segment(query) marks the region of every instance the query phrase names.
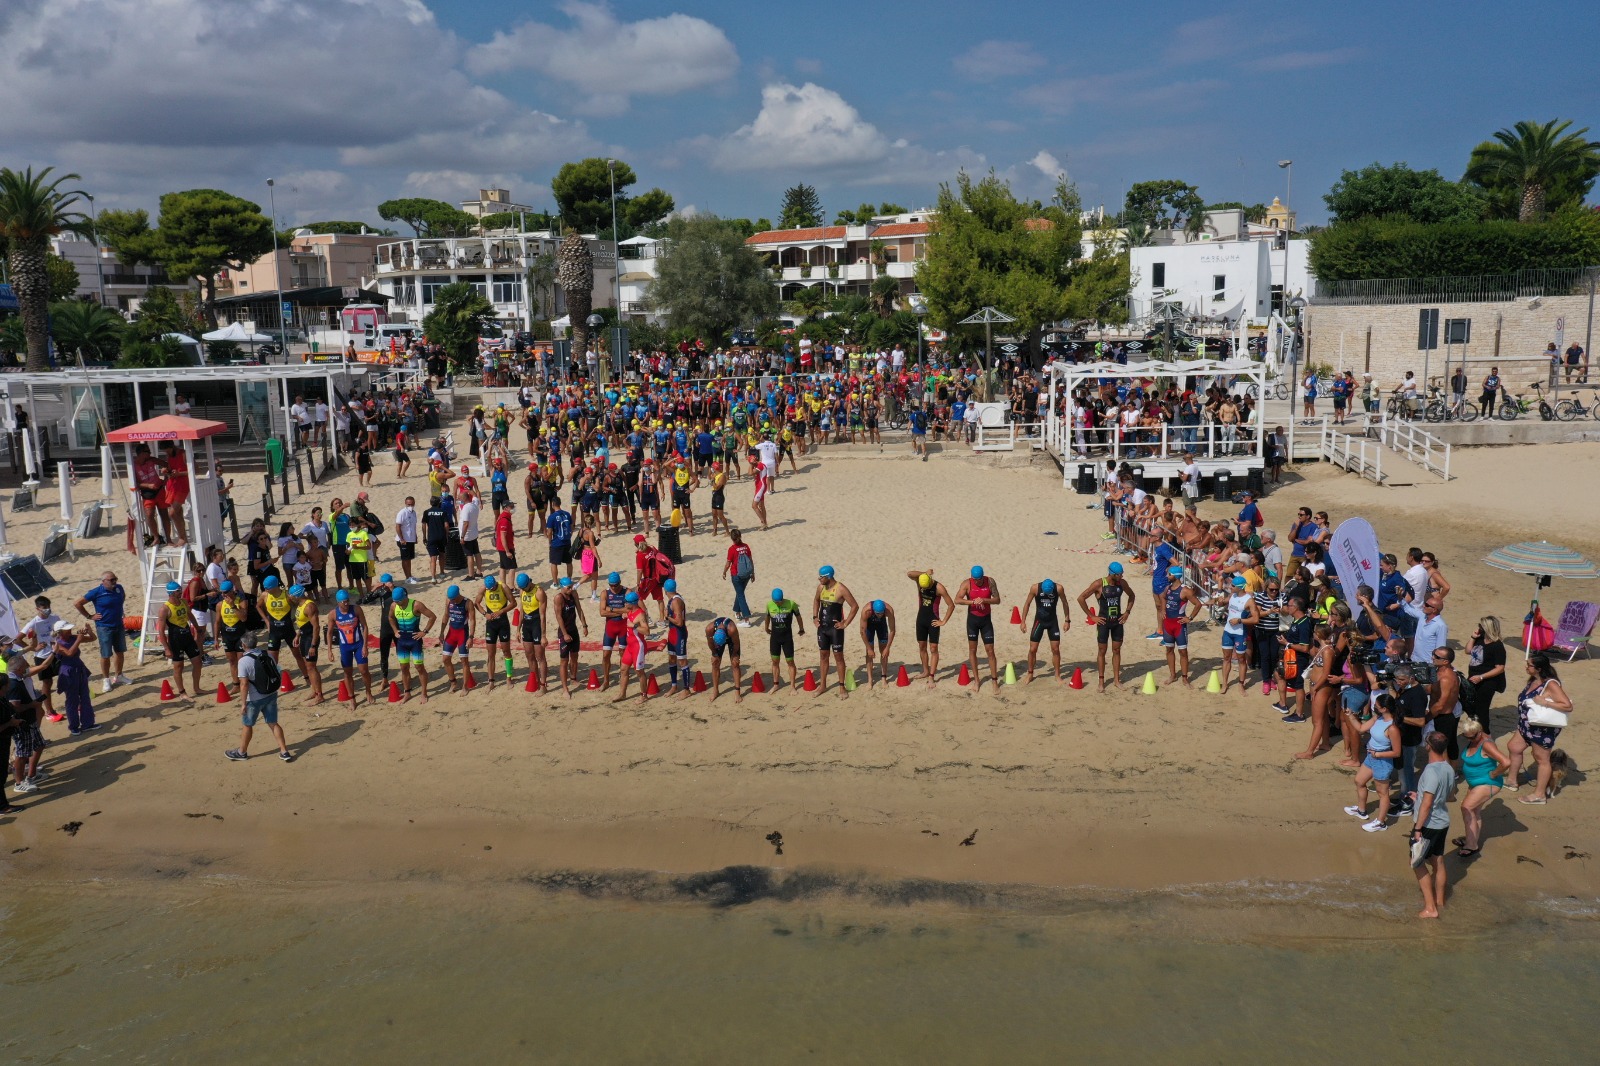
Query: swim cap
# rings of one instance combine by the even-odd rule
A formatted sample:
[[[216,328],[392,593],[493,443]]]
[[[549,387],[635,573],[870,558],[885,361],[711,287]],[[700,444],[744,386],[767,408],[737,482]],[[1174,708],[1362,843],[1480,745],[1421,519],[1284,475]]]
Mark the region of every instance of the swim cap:
[[[983,568],[980,566],[972,566],[970,573],[971,578],[977,579],[981,579],[984,574]]]
[[[713,632],[712,643],[719,648],[724,647],[728,642],[728,635],[725,630],[719,628]]]
[[[771,591],[771,600],[775,603],[783,602],[782,601],[784,597],[782,588],[773,588]]]
[[[340,589],[336,593],[336,601],[342,603],[347,602],[349,598],[349,594],[347,590]]]
[[[819,577],[826,578],[832,578],[835,573],[833,566],[824,566],[819,569]]]
[[[517,587],[521,589],[527,589],[531,584],[531,579],[529,575],[525,574],[518,574],[516,580]]]
[[[621,578],[619,572],[610,572],[607,579],[609,584],[621,584]]]
[[[264,589],[275,589],[281,584],[278,578],[273,576],[269,576],[262,582]]]
[[[176,581],[169,581],[166,585],[166,591],[168,594],[179,592],[181,587]]]
[[[670,578],[663,582],[663,590],[670,593],[672,592],[676,592],[677,586],[675,579]]]
[[[631,604],[635,604],[639,602],[638,592],[630,591],[625,595],[625,602]]]
[[[920,574],[917,580],[919,587],[924,589],[932,587],[933,580],[929,574]]]
[[[401,588],[395,588],[391,594],[392,601],[397,603],[404,602],[407,598],[407,593],[405,589]]]
[[[871,607],[874,612],[881,614],[885,612],[885,603],[880,599],[872,601]]]
[[[1247,584],[1246,579],[1241,575],[1235,575],[1232,580],[1233,586],[1237,588],[1244,588]]]
[[[1041,592],[1048,594],[1053,592],[1055,588],[1055,583],[1050,579],[1045,579],[1040,584],[1040,588]]]
[[[304,595],[304,589],[302,585],[298,584],[291,586],[290,593],[293,596],[299,597]]]
[[[486,589],[495,588],[497,585],[497,579],[492,575],[485,575],[483,578],[483,583]]]
[[[220,583],[220,591],[224,592],[224,593],[232,591],[234,587],[233,582],[225,580]]]
[[[1167,576],[1174,578],[1181,578],[1184,572],[1182,566],[1170,566],[1167,571]]]
[[[1112,575],[1121,575],[1123,572],[1123,565],[1119,562],[1111,562],[1108,568],[1108,572]]]
[[[459,585],[452,585],[447,588],[447,598],[454,599],[458,597],[460,593]]]
[[[563,589],[571,588],[573,583],[571,577],[562,577],[559,582],[559,586]]]
[[[394,580],[392,574],[384,573],[379,577],[380,583],[386,584],[393,584]]]

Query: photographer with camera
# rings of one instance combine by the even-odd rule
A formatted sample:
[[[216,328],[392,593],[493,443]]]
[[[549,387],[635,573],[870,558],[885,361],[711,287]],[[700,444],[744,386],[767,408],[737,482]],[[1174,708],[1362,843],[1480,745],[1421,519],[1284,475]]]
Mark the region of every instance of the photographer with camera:
[[[1411,586],[1397,568],[1398,560],[1394,554],[1385,554],[1380,557],[1379,565],[1380,575],[1374,602],[1384,624],[1398,636],[1409,642],[1412,635],[1412,618],[1406,614],[1403,608],[1413,594]]]
[[[1416,761],[1429,718],[1430,708],[1429,689],[1417,683],[1416,664],[1401,662],[1390,667],[1380,667],[1380,676],[1387,674],[1386,687],[1394,700],[1401,741],[1401,756],[1400,765],[1402,784],[1399,806],[1393,811],[1396,817],[1411,815],[1418,777]],[[1398,638],[1392,643],[1399,644]]]

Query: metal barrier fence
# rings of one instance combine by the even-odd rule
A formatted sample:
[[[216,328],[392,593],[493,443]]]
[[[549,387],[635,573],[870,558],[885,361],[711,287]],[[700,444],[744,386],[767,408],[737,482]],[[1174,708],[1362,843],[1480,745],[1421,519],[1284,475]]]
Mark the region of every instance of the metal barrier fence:
[[[1600,274],[1600,266],[1524,270],[1510,274],[1451,276],[1393,279],[1368,279],[1318,282],[1316,295],[1311,298],[1312,305],[1375,305],[1421,303],[1508,302],[1546,296],[1585,295],[1593,292]]]
[[[1045,444],[1054,447],[1061,456],[1079,458],[1095,457],[1122,460],[1178,460],[1186,450],[1199,458],[1260,457],[1263,452],[1253,424],[1239,423],[1227,425],[1211,422],[1193,426],[1181,426],[1164,423],[1157,427],[1106,426],[1089,429],[1074,427],[1068,430],[1066,417],[1047,419],[1039,438]]]
[[[1162,532],[1154,523],[1144,524],[1134,517],[1131,503],[1123,502],[1118,504],[1119,512],[1115,530],[1115,543],[1118,551],[1138,559],[1148,560],[1148,550],[1153,549],[1156,537]],[[1184,573],[1183,582],[1197,593],[1205,604],[1210,605],[1218,595],[1224,595],[1220,580],[1221,571],[1203,564],[1198,557],[1178,543],[1171,544],[1174,555],[1172,565],[1182,566]],[[1106,496],[1103,482],[1097,491],[1097,498],[1103,507]]]
[[[994,452],[1015,451],[1019,443],[1029,451],[1045,447],[1042,423],[1023,423],[1009,422],[999,427],[985,427],[980,420],[976,425],[976,433],[970,444],[975,452]]]

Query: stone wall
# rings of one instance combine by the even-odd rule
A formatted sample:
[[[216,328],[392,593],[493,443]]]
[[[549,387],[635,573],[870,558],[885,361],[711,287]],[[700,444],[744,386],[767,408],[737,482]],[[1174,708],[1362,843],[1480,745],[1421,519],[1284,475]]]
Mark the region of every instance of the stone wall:
[[[1520,388],[1535,378],[1542,367],[1546,345],[1555,341],[1562,350],[1575,341],[1590,350],[1586,337],[1589,327],[1590,301],[1587,295],[1541,297],[1537,307],[1528,307],[1528,301],[1375,305],[1311,305],[1307,310],[1307,339],[1311,362],[1355,370],[1357,377],[1369,369],[1384,388],[1400,380],[1407,369],[1423,378],[1425,353],[1417,349],[1420,311],[1436,307],[1440,313],[1440,347],[1427,355],[1427,374],[1441,377],[1446,356],[1444,322],[1453,318],[1471,319],[1469,344],[1452,346],[1449,355],[1452,365],[1465,355],[1474,386],[1492,363],[1499,363],[1508,382]],[[1564,316],[1565,332],[1558,337],[1557,323]]]

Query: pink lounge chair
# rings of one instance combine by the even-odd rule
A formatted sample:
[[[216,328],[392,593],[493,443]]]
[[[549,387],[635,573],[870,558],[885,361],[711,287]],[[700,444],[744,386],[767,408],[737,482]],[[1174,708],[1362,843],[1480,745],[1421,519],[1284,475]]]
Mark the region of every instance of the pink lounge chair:
[[[1594,628],[1600,617],[1600,604],[1582,601],[1570,601],[1564,609],[1556,626],[1552,650],[1566,653],[1568,662],[1573,661],[1580,650],[1589,658],[1589,642]]]

